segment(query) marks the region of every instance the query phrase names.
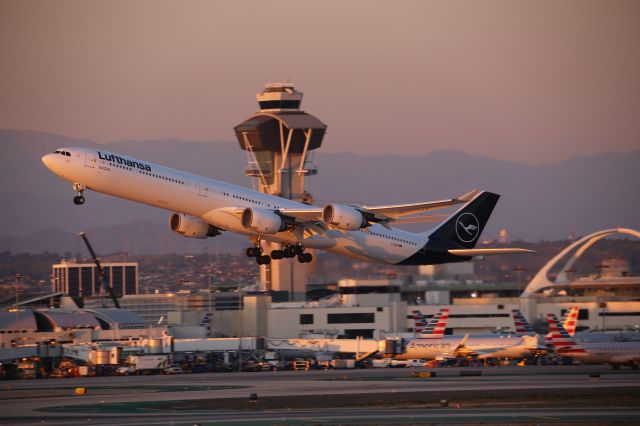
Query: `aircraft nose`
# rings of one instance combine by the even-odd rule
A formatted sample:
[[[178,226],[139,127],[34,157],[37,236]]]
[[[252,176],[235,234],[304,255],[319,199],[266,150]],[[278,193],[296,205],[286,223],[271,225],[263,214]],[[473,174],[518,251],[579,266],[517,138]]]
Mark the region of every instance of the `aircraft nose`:
[[[56,174],[60,174],[60,163],[58,160],[58,155],[56,154],[47,154],[42,157],[42,161],[47,168],[51,171]]]
[[[47,154],[42,157],[42,161],[47,168],[51,169],[51,166],[53,154]]]

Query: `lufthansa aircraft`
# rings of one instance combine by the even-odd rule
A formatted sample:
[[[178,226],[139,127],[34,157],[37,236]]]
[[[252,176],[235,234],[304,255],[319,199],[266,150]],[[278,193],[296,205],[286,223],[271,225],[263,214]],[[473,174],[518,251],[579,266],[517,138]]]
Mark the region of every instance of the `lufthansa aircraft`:
[[[420,265],[467,261],[485,255],[529,252],[529,250],[512,248],[490,249],[473,249],[500,195],[476,190],[454,199],[413,204],[378,206],[357,206],[329,204],[322,208],[285,199],[103,150],[90,148],[62,148],[42,157],[43,163],[54,173],[72,183],[75,192],[74,203],[80,205],[85,203],[84,192],[87,189],[173,211],[169,219],[170,229],[186,237],[199,238],[215,237],[223,230],[248,235],[254,245],[246,250],[248,256],[255,257],[258,264],[268,264],[273,260],[296,257],[301,262],[310,262],[313,258],[306,248],[322,249],[364,260],[403,265]],[[395,221],[401,222],[402,218],[462,203],[461,208],[438,226],[426,233],[411,233],[390,226]],[[281,248],[264,254],[260,243],[264,240],[281,244]]]

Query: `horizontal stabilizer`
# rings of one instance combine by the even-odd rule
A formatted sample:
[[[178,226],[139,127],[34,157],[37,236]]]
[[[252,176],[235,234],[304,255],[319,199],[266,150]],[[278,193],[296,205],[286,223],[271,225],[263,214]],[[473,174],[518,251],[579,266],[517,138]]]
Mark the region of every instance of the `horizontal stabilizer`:
[[[448,250],[449,253],[458,256],[466,257],[483,256],[491,255],[512,254],[537,253],[533,250],[526,249],[520,248],[488,248],[486,249],[452,249]]]

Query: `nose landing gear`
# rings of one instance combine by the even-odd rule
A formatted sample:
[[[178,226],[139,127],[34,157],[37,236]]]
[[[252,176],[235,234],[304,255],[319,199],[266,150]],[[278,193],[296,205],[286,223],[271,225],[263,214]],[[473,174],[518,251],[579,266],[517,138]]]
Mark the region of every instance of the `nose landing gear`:
[[[73,186],[73,190],[79,194],[73,198],[73,201],[75,205],[82,205],[85,203],[85,199],[83,195],[84,191],[86,188],[86,186],[82,184],[78,183],[74,183]]]

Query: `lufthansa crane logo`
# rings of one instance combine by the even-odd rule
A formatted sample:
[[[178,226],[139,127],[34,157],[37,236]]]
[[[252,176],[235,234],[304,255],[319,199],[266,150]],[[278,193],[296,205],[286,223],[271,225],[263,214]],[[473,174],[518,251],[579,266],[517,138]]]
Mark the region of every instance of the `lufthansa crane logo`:
[[[480,229],[479,222],[477,218],[474,214],[466,212],[462,214],[457,218],[456,223],[456,234],[460,241],[467,243],[474,241],[478,237]]]

